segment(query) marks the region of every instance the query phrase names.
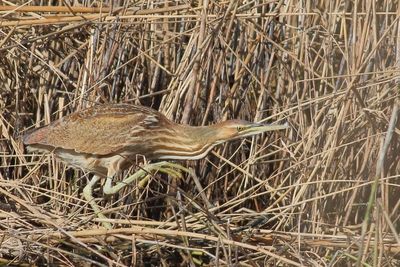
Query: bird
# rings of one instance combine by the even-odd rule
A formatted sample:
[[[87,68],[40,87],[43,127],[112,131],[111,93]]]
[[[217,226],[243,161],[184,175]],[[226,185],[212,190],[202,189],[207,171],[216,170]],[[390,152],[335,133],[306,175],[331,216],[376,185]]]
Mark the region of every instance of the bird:
[[[206,126],[193,126],[175,123],[160,112],[148,107],[129,104],[100,104],[65,116],[45,126],[31,130],[23,136],[23,142],[27,147],[28,151],[42,153],[53,153],[56,157],[70,166],[95,174],[83,190],[83,195],[99,218],[105,218],[99,207],[95,202],[92,194],[94,185],[102,178],[107,178],[102,191],[108,195],[113,194],[134,180],[139,179],[155,170],[167,173],[174,173],[188,170],[182,166],[168,161],[185,160],[197,160],[203,158],[216,146],[225,142],[271,131],[288,129],[288,124],[274,124],[254,123],[243,120],[229,120]],[[128,168],[134,163],[139,156],[143,156],[147,161],[162,160],[143,167],[136,173],[113,186],[112,181],[115,175]],[[107,228],[111,228],[110,223],[102,223]]]

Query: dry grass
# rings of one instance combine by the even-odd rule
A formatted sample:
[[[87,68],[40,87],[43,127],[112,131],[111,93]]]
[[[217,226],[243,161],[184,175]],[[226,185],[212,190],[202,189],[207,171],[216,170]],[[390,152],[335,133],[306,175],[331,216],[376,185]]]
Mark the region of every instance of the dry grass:
[[[40,9],[34,6],[49,4],[55,1],[2,1],[0,5],[0,54],[0,264],[80,266],[87,262],[102,266],[202,264],[206,265],[277,266],[400,266],[400,161],[399,122],[400,40],[399,1],[297,1],[160,1],[111,1],[85,1],[85,6],[68,6],[72,1],[61,1],[60,6]],[[288,120],[291,130],[219,146],[205,160],[181,163],[194,169],[197,175],[176,181],[156,174],[143,189],[133,185],[112,198],[104,199],[99,189],[96,194],[104,211],[114,224],[114,230],[105,231],[81,196],[89,174],[67,168],[49,155],[39,156],[25,154],[19,136],[30,128],[46,124],[74,111],[99,103],[108,102],[138,103],[158,109],[177,122],[201,125],[232,118],[272,121]],[[114,2],[127,2],[123,7]]]

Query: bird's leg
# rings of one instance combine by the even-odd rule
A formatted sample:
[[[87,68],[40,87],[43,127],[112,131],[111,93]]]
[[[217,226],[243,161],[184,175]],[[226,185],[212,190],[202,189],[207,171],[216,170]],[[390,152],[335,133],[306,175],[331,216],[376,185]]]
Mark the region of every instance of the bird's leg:
[[[99,175],[94,175],[92,179],[89,182],[84,188],[83,191],[83,195],[86,200],[92,208],[96,215],[101,219],[107,219],[107,217],[102,213],[99,205],[97,205],[93,196],[93,187],[100,179]],[[112,229],[111,223],[107,222],[102,222],[103,226],[108,229]]]
[[[108,177],[104,186],[103,190],[106,195],[111,195],[116,193],[120,191],[120,190],[134,181],[140,179],[140,184],[144,180],[146,180],[150,174],[154,171],[158,171],[169,175],[176,178],[180,178],[182,176],[182,172],[192,173],[190,170],[178,164],[162,161],[164,162],[159,162],[143,166],[142,168],[132,175],[126,178],[122,181],[113,186],[112,185],[112,177]]]
[[[148,179],[152,172],[157,171],[164,173],[171,176],[175,178],[179,178],[182,176],[182,172],[186,172],[190,174],[192,171],[178,164],[171,163],[167,162],[159,162],[157,163],[149,164],[144,166],[134,174],[126,178],[122,181],[113,186],[112,185],[112,180],[116,173],[114,168],[110,168],[108,171],[107,178],[103,190],[104,194],[109,195],[115,194],[120,191],[120,190],[134,181],[140,179],[139,183],[143,183],[144,180]],[[93,187],[101,177],[95,175],[84,188],[83,193],[84,197],[89,203],[94,211],[100,219],[108,219],[101,211],[100,206],[96,204],[92,195]],[[112,225],[108,222],[102,222],[103,226],[108,229],[112,229]]]

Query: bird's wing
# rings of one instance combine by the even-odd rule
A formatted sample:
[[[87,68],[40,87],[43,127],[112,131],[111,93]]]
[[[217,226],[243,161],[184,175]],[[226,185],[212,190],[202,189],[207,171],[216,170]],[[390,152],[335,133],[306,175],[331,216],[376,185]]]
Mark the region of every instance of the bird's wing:
[[[45,127],[40,128],[24,137],[25,144],[32,145],[44,145],[56,148],[70,149],[80,153],[86,153],[100,155],[105,155],[117,152],[134,140],[149,134],[146,130],[150,130],[160,126],[160,121],[165,122],[166,118],[161,114],[151,109],[139,106],[127,105],[109,105],[105,106],[96,106],[80,112],[74,113],[59,120]]]

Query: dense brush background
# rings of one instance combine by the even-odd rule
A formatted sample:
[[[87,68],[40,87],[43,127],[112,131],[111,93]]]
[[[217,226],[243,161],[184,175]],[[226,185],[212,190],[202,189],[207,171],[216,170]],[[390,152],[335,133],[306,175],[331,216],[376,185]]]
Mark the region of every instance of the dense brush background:
[[[154,265],[326,266],[400,266],[400,141],[399,113],[400,49],[400,4],[395,0],[271,1],[94,1],[3,1],[0,6],[0,82],[0,264],[72,266],[87,264],[107,266]],[[228,119],[237,118],[251,121],[288,122],[290,129],[220,145],[204,160],[180,163],[195,170],[195,177],[185,174],[181,180],[156,173],[142,189],[133,184],[115,196],[104,198],[99,186],[94,194],[115,228],[107,233],[82,197],[82,190],[90,174],[69,168],[55,160],[52,155],[33,155],[25,152],[20,138],[27,130],[47,124],[63,116],[96,104],[109,102],[141,104],[161,111],[174,121],[194,125],[207,125]],[[25,9],[31,6],[54,6],[52,10]],[[135,172],[134,167],[120,175],[119,179]],[[77,7],[97,7],[90,10]]]

